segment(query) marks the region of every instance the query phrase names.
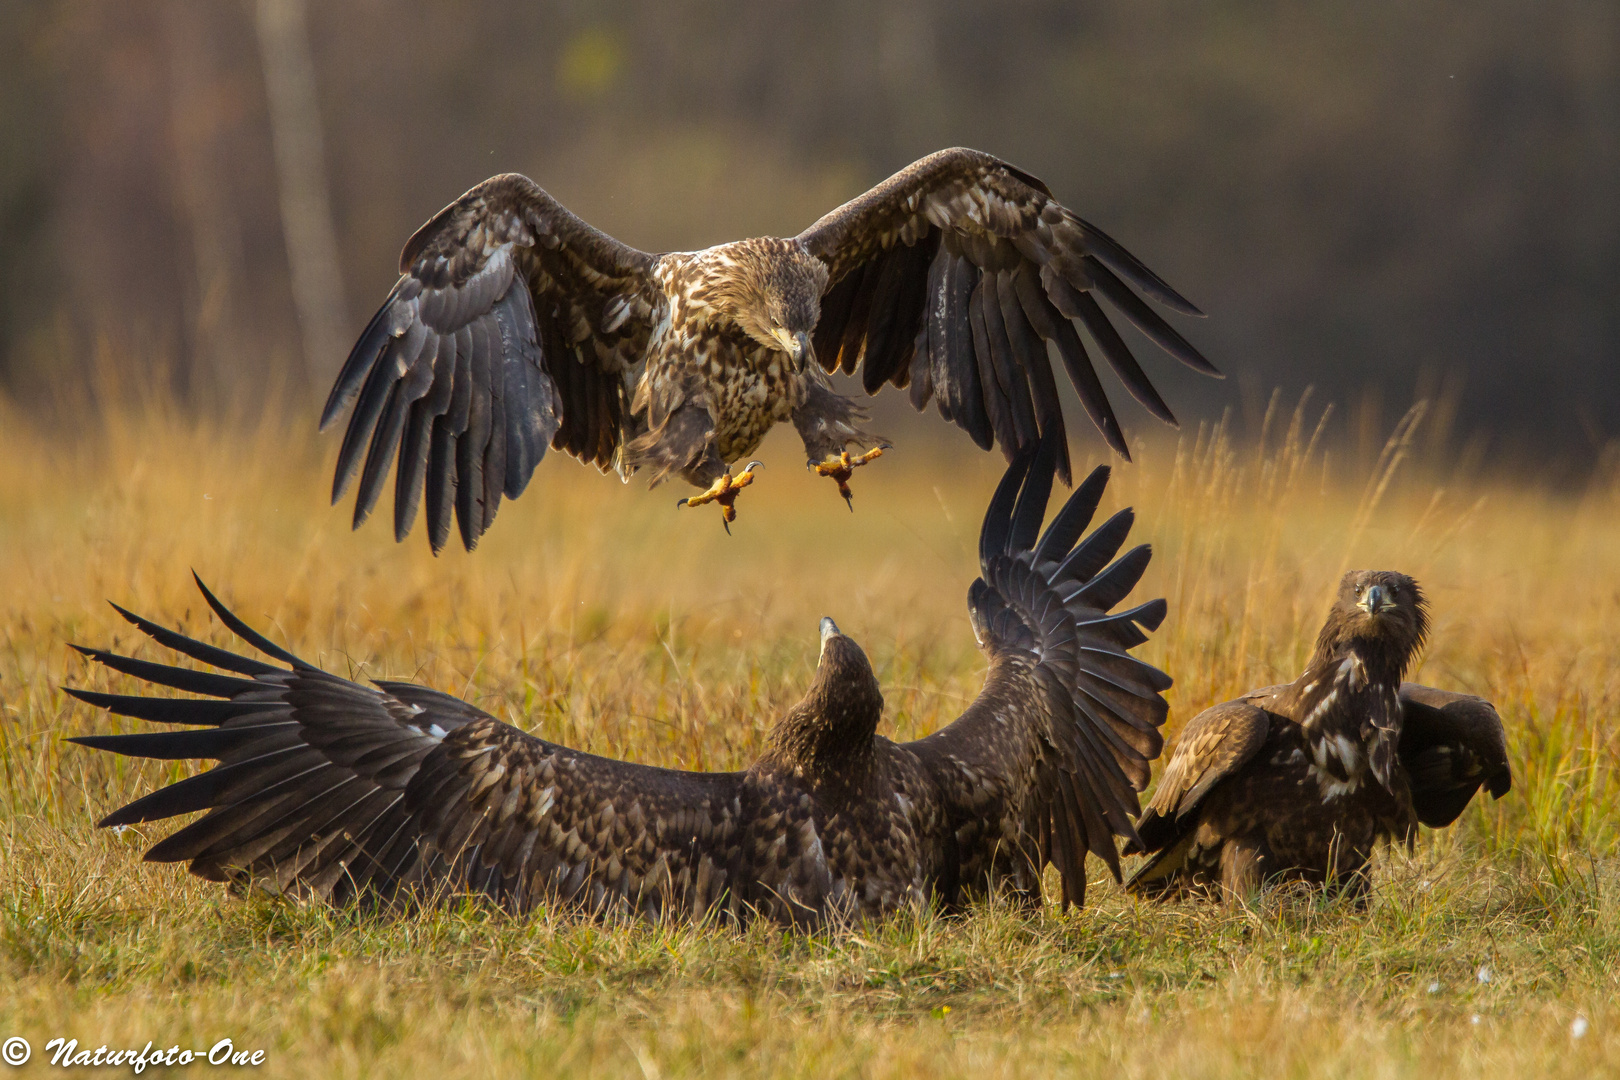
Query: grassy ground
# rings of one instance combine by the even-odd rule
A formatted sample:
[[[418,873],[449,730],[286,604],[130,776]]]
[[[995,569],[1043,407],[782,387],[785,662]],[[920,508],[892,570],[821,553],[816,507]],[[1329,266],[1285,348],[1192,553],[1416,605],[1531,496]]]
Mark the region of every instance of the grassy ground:
[[[1382,858],[1369,912],[1293,895],[1269,895],[1250,910],[1139,906],[1102,879],[1085,911],[1026,918],[990,905],[958,921],[904,916],[844,938],[514,921],[478,908],[383,921],[227,894],[138,855],[162,830],[96,833],[93,819],[191,765],[135,764],[63,744],[62,738],[123,723],[66,698],[59,686],[122,687],[66,649],[68,640],[158,654],[101,602],[106,598],[223,643],[188,581],[193,567],[249,620],[330,670],[421,679],[568,745],[678,768],[737,768],[810,675],[823,613],[865,644],[886,690],[888,733],[908,738],[949,722],[976,691],[981,670],[964,609],[979,518],[1000,466],[992,457],[909,444],[857,477],[857,514],[800,469],[790,433],[765,444],[766,468],[729,539],[711,511],[674,510],[674,491],[643,492],[550,459],[473,556],[391,543],[384,520],[351,535],[345,512],[323,506],[330,440],[315,445],[304,428],[253,420],[199,427],[156,410],[78,439],[40,437],[15,415],[0,423],[0,1037],[28,1037],[35,1056],[17,1075],[43,1074],[48,1038],[78,1038],[82,1047],[234,1045],[267,1051],[265,1075],[992,1076],[1589,1076],[1620,1067],[1620,671],[1620,486],[1605,472],[1588,492],[1557,494],[1469,474],[1428,451],[1421,425],[1362,455],[1311,448],[1315,414],[1277,415],[1260,444],[1207,432],[1144,448],[1141,466],[1119,467],[1105,509],[1133,503],[1158,555],[1138,596],[1166,595],[1172,616],[1144,653],[1175,676],[1171,731],[1207,704],[1298,673],[1338,573],[1354,565],[1404,570],[1422,580],[1433,601],[1435,632],[1420,678],[1493,697],[1509,725],[1516,787],[1501,803],[1474,805],[1455,828]]]

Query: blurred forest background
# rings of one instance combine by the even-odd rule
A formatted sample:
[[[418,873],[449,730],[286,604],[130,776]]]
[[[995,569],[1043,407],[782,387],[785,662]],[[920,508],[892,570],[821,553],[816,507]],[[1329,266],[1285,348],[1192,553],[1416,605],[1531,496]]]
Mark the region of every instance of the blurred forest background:
[[[1065,203],[1116,236],[1212,316],[1183,328],[1234,380],[1202,383],[1144,344],[1141,354],[1185,420],[1236,408],[1252,417],[1274,386],[1293,396],[1306,386],[1393,418],[1414,395],[1448,385],[1460,437],[1489,431],[1496,446],[1584,461],[1620,434],[1620,5],[1592,0],[1362,0],[1313,4],[1147,0],[873,0],[614,3],[380,0],[149,0],[4,0],[0,5],[0,389],[32,408],[128,386],[156,385],[202,413],[277,388],[300,400],[323,395],[349,344],[392,283],[401,242],[436,209],[488,174],[524,171],[590,222],[646,250],[695,247],[748,235],[792,232],[919,155],[955,143],[989,150],[1042,177]],[[1139,434],[1154,422],[1127,404],[1126,429]]]

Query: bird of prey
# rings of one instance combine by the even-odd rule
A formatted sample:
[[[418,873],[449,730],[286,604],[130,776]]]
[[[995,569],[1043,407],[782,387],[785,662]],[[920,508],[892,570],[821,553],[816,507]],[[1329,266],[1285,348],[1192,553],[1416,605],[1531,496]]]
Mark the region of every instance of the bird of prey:
[[[1246,896],[1268,880],[1298,880],[1342,889],[1356,897],[1366,897],[1368,861],[1379,840],[1412,842],[1419,823],[1436,828],[1453,823],[1482,784],[1498,799],[1512,787],[1505,734],[1495,708],[1482,698],[1401,682],[1428,629],[1425,599],[1414,579],[1394,572],[1354,571],[1345,576],[1305,672],[1291,684],[1257,690],[1198,714],[1181,734],[1153,798],[1138,824],[1140,843],[1126,846],[1153,854],[1127,883],[1131,892],[1161,898],[1188,895]]]
[[[398,282],[357,342],[330,393],[320,422],[323,430],[355,403],[336,463],[332,500],[339,500],[358,471],[355,528],[373,512],[395,457],[394,532],[403,540],[425,495],[429,542],[436,552],[449,540],[452,513],[469,550],[492,523],[502,497],[519,496],[549,446],[623,477],[645,468],[655,485],[674,473],[702,491],[678,504],[718,503],[729,529],[738,492],[754,480],[754,463],[735,476],[731,472],[777,422],[793,421],[815,471],[833,478],[847,501],[851,471],[880,454],[887,443],[864,428],[861,404],[832,390],[827,372],[858,373],[868,395],[888,384],[905,389],[919,412],[932,400],[984,450],[998,444],[1009,459],[1065,426],[1048,346],[1057,352],[1091,419],[1117,453],[1129,457],[1121,429],[1075,327],[1082,326],[1131,394],[1158,418],[1176,421],[1097,301],[1100,296],[1178,360],[1209,375],[1218,371],[1131,288],[1184,315],[1202,313],[1106,234],[1058,203],[1041,181],[987,154],[959,147],[924,157],[791,238],[752,238],[693,252],[645,254],[587,225],[526,177],[507,173],[482,182],[435,215],[404,245]],[[1066,441],[1057,468],[1070,481]]]
[[[170,666],[85,648],[86,655],[117,671],[202,698],[143,697],[71,690],[81,700],[131,718],[187,726],[187,730],[81,737],[80,744],[142,758],[218,760],[216,767],[137,799],[102,820],[108,827],[208,811],[150,849],[148,861],[185,861],[203,878],[343,903],[411,905],[454,894],[482,895],[515,912],[543,906],[587,914],[743,920],[757,915],[804,927],[933,901],[950,910],[991,889],[1037,904],[1046,863],[1057,865],[1064,904],[1084,902],[1086,854],[1097,853],[1119,877],[1114,836],[1132,837],[1138,797],[1161,746],[1168,676],[1129,655],[1166,614],[1162,599],[1115,612],[1149,563],[1145,545],[1114,559],[1134,519],[1127,509],[1079,540],[1103,493],[1108,470],[1096,470],[1040,533],[1059,447],[1052,436],[1016,461],[997,490],[981,531],[981,576],[968,591],[973,627],[990,664],[983,690],[960,718],[927,738],[899,745],[877,734],[884,698],[865,653],[828,618],[820,622],[820,662],[807,692],[773,725],[759,758],[741,772],[694,773],[610,760],[546,742],[459,699],[411,683],[380,681],[371,688],[319,670],[253,631],[203,588],[208,605],[233,632],[279,664],[236,654],[118,611],[157,642],[225,673]]]

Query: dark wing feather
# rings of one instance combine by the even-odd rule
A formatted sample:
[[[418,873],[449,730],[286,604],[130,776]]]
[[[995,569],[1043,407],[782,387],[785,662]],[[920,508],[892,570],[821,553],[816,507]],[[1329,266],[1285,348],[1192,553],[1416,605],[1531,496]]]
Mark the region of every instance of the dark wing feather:
[[[909,744],[935,778],[946,800],[962,865],[956,878],[967,884],[999,872],[1034,883],[1047,861],[1059,868],[1065,903],[1083,899],[1085,855],[1095,853],[1119,875],[1114,836],[1133,838],[1138,795],[1160,750],[1169,676],[1128,654],[1164,614],[1161,600],[1109,615],[1146,563],[1146,548],[1137,549],[1108,571],[1102,585],[1086,593],[1090,577],[1074,578],[1068,552],[1100,500],[1107,473],[1101,469],[1077,489],[1043,536],[1039,531],[1060,457],[1062,433],[1050,430],[1010,466],[987,511],[980,538],[981,576],[970,589],[969,604],[975,632],[991,663],[982,693],[959,719],[928,738]]]
[[[726,895],[737,827],[739,775],[690,773],[640,766],[579,753],[527,735],[461,700],[409,683],[385,682],[372,689],[303,664],[287,669],[243,658],[130,617],[167,646],[252,678],[242,679],[84,650],[94,660],[152,683],[223,700],[155,698],[70,691],[82,699],[128,717],[197,726],[190,730],[81,737],[72,741],[118,754],[159,759],[207,758],[217,766],[146,795],[104,818],[103,826],[155,821],[198,810],[208,812],[164,839],[147,854],[153,861],[189,861],[193,872],[209,879],[256,883],[280,892],[346,902],[400,903],[477,892],[519,912],[547,902],[598,912],[702,915]],[[209,594],[209,603],[233,626],[268,646]]]
[[[1403,715],[1398,755],[1408,774],[1414,810],[1422,824],[1439,829],[1454,822],[1482,785],[1497,799],[1511,790],[1512,779],[1503,724],[1493,705],[1481,697],[1441,690],[1408,682],[1399,689]]]
[[[944,417],[964,428],[983,448],[998,442],[1009,459],[1064,423],[1046,343],[1054,343],[1085,409],[1110,446],[1129,459],[1126,442],[1073,323],[1081,323],[1128,390],[1154,415],[1174,425],[1175,419],[1093,297],[1099,293],[1171,355],[1207,375],[1219,373],[1132,290],[1186,315],[1202,314],[1115,241],[1059,204],[1042,182],[985,153],[956,147],[923,158],[859,197],[826,215],[799,236],[799,243],[829,266],[829,281],[814,347],[825,368],[853,372],[864,363],[864,384],[870,394],[887,382],[912,385],[911,402],[921,411],[932,396]],[[1070,480],[1066,444],[1056,475]]]
[[[401,254],[402,276],[355,345],[328,397],[320,425],[327,428],[352,401],[355,406],[338,455],[332,494],[335,503],[360,471],[353,521],[357,528],[375,508],[397,454],[394,525],[397,540],[408,534],[425,491],[430,542],[436,552],[447,541],[452,507],[469,550],[493,521],[501,498],[520,495],[549,444],[604,469],[613,468],[622,439],[627,378],[645,351],[656,294],[649,275],[655,257],[621,244],[577,219],[528,178],[507,173],[487,180],[441,211],[412,237]]]

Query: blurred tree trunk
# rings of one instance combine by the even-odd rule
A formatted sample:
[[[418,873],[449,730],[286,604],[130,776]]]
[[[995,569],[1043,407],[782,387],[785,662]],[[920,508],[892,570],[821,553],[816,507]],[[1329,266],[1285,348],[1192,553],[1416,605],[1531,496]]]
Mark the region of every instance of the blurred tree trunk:
[[[188,2],[177,0],[165,8],[168,57],[170,132],[174,149],[173,172],[175,197],[189,238],[191,279],[184,284],[184,333],[190,344],[175,376],[181,396],[196,403],[207,397],[231,396],[238,382],[242,339],[238,303],[245,272],[241,225],[228,178],[225,143],[230,106],[222,83],[219,45],[208,19],[198,18]]]
[[[301,330],[305,380],[317,394],[333,376],[347,349],[349,330],[335,231],[331,215],[313,63],[307,34],[305,0],[256,0],[256,25],[267,96],[278,179],[280,209],[293,293]]]

